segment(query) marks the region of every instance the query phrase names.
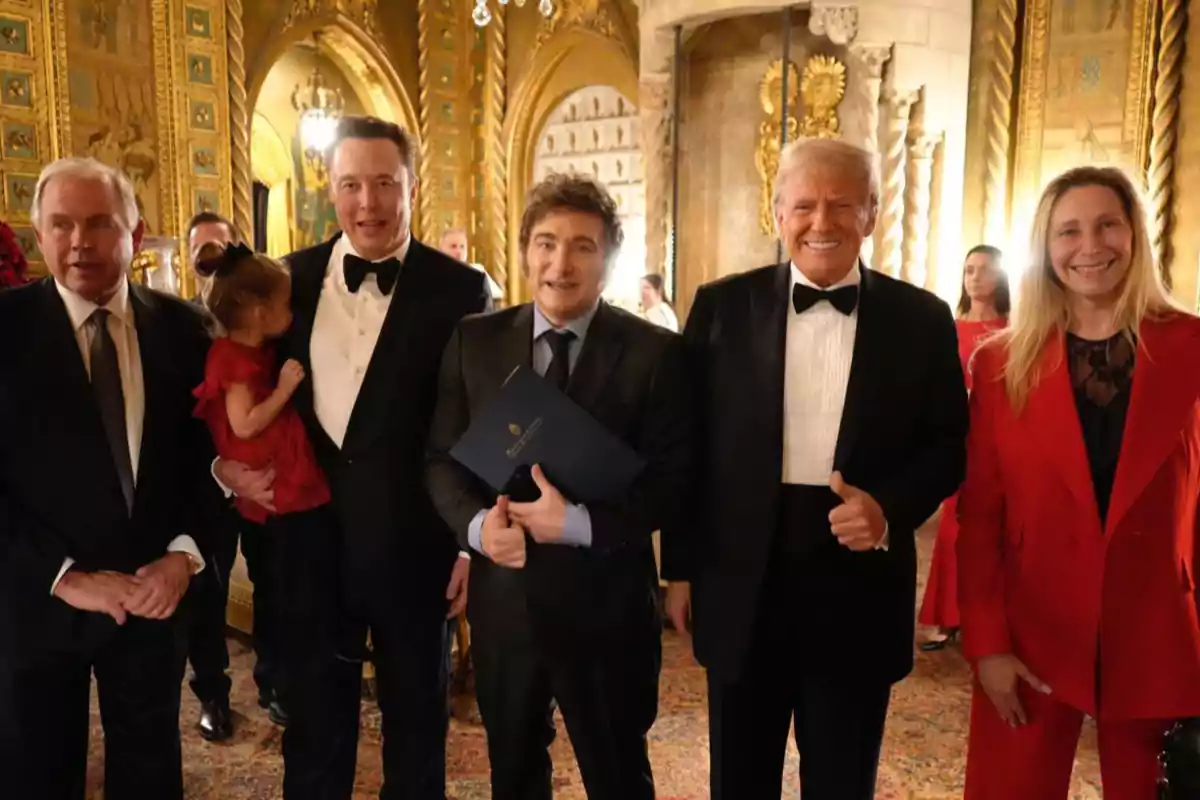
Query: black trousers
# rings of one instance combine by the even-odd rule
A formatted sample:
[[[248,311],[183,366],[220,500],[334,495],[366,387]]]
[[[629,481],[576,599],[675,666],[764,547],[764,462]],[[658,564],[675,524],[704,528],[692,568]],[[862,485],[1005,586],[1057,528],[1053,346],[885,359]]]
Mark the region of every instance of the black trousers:
[[[620,637],[587,650],[551,653],[539,646],[527,620],[504,619],[479,615],[472,617],[472,644],[478,701],[486,730],[493,800],[552,800],[552,766],[548,748],[555,738],[552,704],[556,701],[564,720],[589,800],[653,800],[655,793],[646,737],[656,718],[661,657],[661,619],[649,587],[645,611],[638,618],[625,620]]]
[[[34,655],[7,654],[0,664],[0,714],[6,715],[6,735],[0,737],[0,774],[3,778],[5,797],[45,800],[83,800],[86,780],[91,679],[94,670],[104,733],[104,797],[108,800],[183,800],[179,723],[180,689],[184,667],[185,634],[179,620],[158,621],[129,617],[125,625],[104,638],[93,652],[45,653]]]
[[[267,556],[278,626],[279,665],[276,691],[289,714],[289,725],[282,736],[285,764],[284,795],[287,800],[348,800],[353,794],[359,726],[362,668],[360,656],[369,626],[372,636],[377,696],[382,715],[384,783],[380,796],[386,800],[445,800],[445,739],[448,725],[446,655],[449,644],[444,603],[417,608],[399,593],[380,588],[370,606],[351,615],[345,609],[341,592],[340,535],[331,511],[323,509],[273,519],[266,527]]]
[[[256,658],[253,673],[260,696],[270,699],[274,694],[272,673],[275,657],[272,635],[271,593],[268,586],[270,576],[263,563],[263,527],[244,519],[231,507],[221,530],[215,533],[209,568],[196,578],[188,635],[188,659],[194,673],[189,685],[200,702],[228,701],[232,682],[228,676],[229,660],[226,638],[226,612],[228,601],[230,576],[236,557],[239,535],[251,582],[254,586],[253,601],[253,646]]]
[[[802,492],[785,492],[782,517],[788,529],[780,532],[763,587],[748,656],[741,674],[730,680],[709,673],[709,714],[711,757],[711,797],[716,800],[779,800],[789,729],[794,720],[797,747],[801,758],[800,777],[803,800],[873,800],[891,685],[865,672],[824,668],[823,641],[813,639],[805,615],[829,613],[819,597],[808,596],[805,588],[820,585],[811,572],[821,569],[818,548],[804,547],[805,527],[830,537],[827,514],[835,502],[826,488],[811,497]]]

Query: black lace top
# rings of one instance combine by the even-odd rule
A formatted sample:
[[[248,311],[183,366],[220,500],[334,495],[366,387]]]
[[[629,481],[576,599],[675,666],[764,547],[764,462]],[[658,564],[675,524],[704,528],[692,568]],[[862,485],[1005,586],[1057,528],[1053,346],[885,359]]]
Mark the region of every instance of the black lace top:
[[[1092,476],[1093,485],[1102,523],[1106,517],[1117,466],[1132,387],[1136,347],[1123,335],[1119,334],[1103,341],[1089,341],[1068,333],[1067,339],[1068,361],[1076,406],[1082,429]]]

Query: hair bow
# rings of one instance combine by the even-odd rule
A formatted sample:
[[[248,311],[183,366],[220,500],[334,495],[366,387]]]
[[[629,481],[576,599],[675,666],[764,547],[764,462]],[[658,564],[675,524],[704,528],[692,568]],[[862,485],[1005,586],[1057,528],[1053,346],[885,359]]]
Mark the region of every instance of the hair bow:
[[[254,252],[247,246],[241,242],[227,245],[220,254],[200,261],[196,266],[196,271],[203,275],[222,277],[228,276],[241,260],[253,257]]]

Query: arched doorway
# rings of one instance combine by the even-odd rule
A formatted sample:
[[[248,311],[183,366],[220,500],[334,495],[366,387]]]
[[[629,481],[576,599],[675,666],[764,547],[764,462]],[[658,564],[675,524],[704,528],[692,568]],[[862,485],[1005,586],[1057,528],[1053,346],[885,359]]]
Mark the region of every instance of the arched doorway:
[[[533,171],[534,180],[541,180],[553,173],[586,174],[603,183],[616,200],[624,233],[624,244],[608,279],[604,295],[609,302],[635,312],[638,306],[640,279],[645,271],[645,201],[639,121],[635,104],[613,86],[595,85],[579,89],[567,96],[551,113],[541,131],[536,144]]]

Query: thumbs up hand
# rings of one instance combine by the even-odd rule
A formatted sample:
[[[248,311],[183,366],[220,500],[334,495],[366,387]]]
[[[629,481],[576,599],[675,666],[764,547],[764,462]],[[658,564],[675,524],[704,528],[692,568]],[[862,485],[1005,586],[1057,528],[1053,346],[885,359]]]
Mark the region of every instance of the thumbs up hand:
[[[859,552],[875,549],[884,537],[887,525],[882,509],[870,494],[846,483],[839,471],[835,471],[830,478],[830,489],[842,499],[842,504],[831,511],[829,517],[832,532],[843,546]]]

